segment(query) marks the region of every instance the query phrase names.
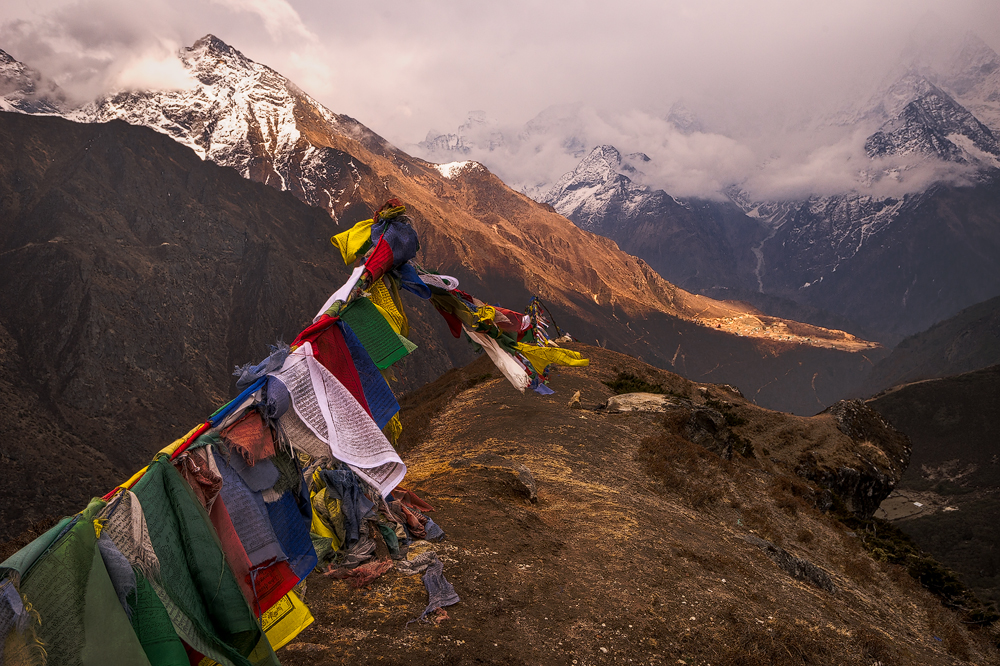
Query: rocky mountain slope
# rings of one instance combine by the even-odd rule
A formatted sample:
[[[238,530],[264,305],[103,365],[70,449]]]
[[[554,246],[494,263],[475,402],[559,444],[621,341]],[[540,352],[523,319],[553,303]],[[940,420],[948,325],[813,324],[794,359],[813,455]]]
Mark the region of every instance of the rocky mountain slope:
[[[889,389],[869,400],[869,404],[912,440],[913,452],[910,465],[892,496],[883,505],[884,512],[925,549],[960,573],[981,598],[1000,603],[1000,561],[996,549],[1000,533],[1000,444],[997,437],[997,406],[1000,402],[1000,364],[987,368],[953,376],[909,383]]]
[[[573,346],[591,359],[590,367],[560,371],[552,382],[558,393],[535,401],[506,390],[484,358],[412,394],[403,411],[404,422],[422,430],[406,451],[411,485],[435,507],[434,520],[448,531],[447,541],[434,545],[461,600],[430,624],[410,623],[427,601],[419,579],[391,573],[356,592],[340,581],[313,575],[306,596],[318,621],[278,654],[285,664],[381,663],[580,664],[628,663],[675,664],[937,664],[990,663],[1000,657],[985,631],[972,631],[909,576],[903,566],[876,561],[866,549],[864,537],[821,510],[829,491],[797,470],[854,470],[860,479],[897,478],[905,452],[884,425],[848,436],[857,420],[838,409],[808,419],[760,410],[722,386],[695,384],[622,355],[593,347]],[[607,385],[625,371],[665,390],[662,413],[599,409],[614,393]],[[745,442],[746,457],[724,449],[731,436]],[[565,396],[580,390],[583,409],[569,409]],[[863,484],[856,487],[858,499],[868,494]]]
[[[227,400],[233,388],[232,367],[265,356],[268,344],[295,336],[347,274],[328,238],[337,228],[327,213],[208,161],[161,133],[120,122],[82,124],[54,118],[0,112],[0,281],[0,349],[11,406],[2,416],[10,431],[34,435],[10,438],[0,449],[4,462],[2,519],[21,526],[39,517],[44,506],[67,512],[132,472],[153,453]],[[426,166],[427,190],[402,185],[395,190],[410,205],[424,245],[417,261],[454,273],[471,292],[523,308],[532,292],[542,296],[568,329],[699,375],[724,377],[753,391],[757,399],[817,412],[863,371],[868,344],[844,334],[773,319],[677,290],[606,240],[575,229],[563,219],[508,191],[487,171],[470,167],[450,180]],[[443,319],[415,297],[407,305],[419,352],[404,364],[397,390],[424,383],[473,357],[467,343],[451,338]],[[72,483],[59,466],[45,464],[65,454],[66,461],[93,460],[87,478]],[[440,209],[432,192],[436,183],[444,197],[462,198],[470,208],[491,211],[479,221],[453,207]],[[428,219],[450,223],[440,232]],[[509,259],[518,256],[534,258],[520,265]]]
[[[511,191],[478,163],[437,166],[407,156],[355,121],[326,110],[278,73],[254,62],[210,35],[180,54],[193,79],[189,90],[122,93],[103,99],[71,114],[77,119],[96,122],[113,117],[150,126],[186,144],[202,156],[237,169],[245,176],[287,191],[327,211],[341,228],[366,217],[390,195],[404,199],[422,237],[425,265],[457,275],[473,294],[491,302],[524,303],[534,294],[555,308],[560,325],[580,338],[628,351],[695,377],[711,378],[739,385],[762,404],[811,414],[848,391],[871,357],[883,353],[873,345],[845,334],[776,320],[739,304],[717,302],[687,293],[662,280],[646,264],[621,252],[613,243],[577,229],[551,210]],[[415,387],[428,378],[417,373],[404,386]]]
[[[122,92],[102,99],[66,114],[78,122],[105,122],[114,118],[157,129],[194,150],[200,157],[238,170],[244,177],[292,192],[297,198],[327,211],[335,220],[345,215],[350,206],[359,204],[358,192],[374,174],[331,143],[330,136],[353,140],[379,156],[391,159],[399,155],[389,144],[352,118],[331,112],[272,69],[252,61],[232,47],[209,34],[179,54],[182,64],[192,77],[192,88],[184,90]],[[362,211],[352,219],[364,219],[368,214]]]
[[[870,395],[894,386],[934,378],[946,377],[1000,364],[1000,296],[967,308],[956,315],[900,342],[889,356],[877,363],[866,380],[861,392],[865,395]]]
[[[0,416],[9,435],[0,446],[4,472],[0,484],[0,518],[12,536],[30,522],[53,513],[75,513],[93,494],[101,495],[148,461],[151,455],[230,399],[233,366],[260,358],[279,337],[289,342],[346,273],[329,260],[329,216],[275,190],[243,179],[235,172],[198,159],[192,152],[162,134],[118,122],[84,125],[57,118],[0,113],[0,283],[0,348],[9,407]]]
[[[615,240],[623,250],[648,261],[653,268],[667,279],[694,291],[716,288],[743,288],[753,281],[758,262],[752,250],[766,237],[764,227],[730,202],[694,201],[678,201],[662,190],[656,190],[633,181],[640,175],[644,156],[623,156],[613,146],[603,145],[593,149],[574,170],[565,174],[541,199],[582,228]]]

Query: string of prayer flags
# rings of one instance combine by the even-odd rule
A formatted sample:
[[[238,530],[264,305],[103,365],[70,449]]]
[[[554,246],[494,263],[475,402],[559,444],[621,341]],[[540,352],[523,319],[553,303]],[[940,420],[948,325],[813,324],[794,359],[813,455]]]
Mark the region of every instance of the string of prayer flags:
[[[314,620],[294,589],[314,569],[361,586],[394,569],[404,573],[423,572],[430,603],[424,613],[458,602],[458,596],[444,578],[441,562],[429,551],[408,560],[410,543],[443,538],[445,532],[425,514],[433,508],[399,486],[407,469],[393,445],[401,433],[400,406],[386,380],[392,366],[414,350],[401,290],[428,301],[443,315],[455,337],[465,336],[484,350],[516,389],[552,392],[544,385],[550,365],[586,365],[586,358],[557,346],[545,332],[551,318],[536,298],[524,314],[482,301],[459,289],[457,278],[431,273],[411,264],[421,244],[401,202],[391,198],[374,216],[331,238],[347,265],[356,264],[348,281],[335,291],[291,345],[276,344],[262,362],[236,368],[238,396],[161,451],[149,465],[75,516],[68,517],[0,565],[0,663],[123,663],[155,666],[278,665],[276,653]]]

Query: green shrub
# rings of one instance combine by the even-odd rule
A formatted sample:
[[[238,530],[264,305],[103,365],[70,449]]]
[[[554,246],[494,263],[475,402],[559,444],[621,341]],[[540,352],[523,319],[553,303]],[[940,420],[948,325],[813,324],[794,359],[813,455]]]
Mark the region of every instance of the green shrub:
[[[958,577],[955,573],[933,558],[922,552],[912,539],[892,523],[878,518],[862,519],[847,511],[842,502],[835,501],[834,515],[844,524],[855,532],[866,550],[876,560],[904,566],[911,577],[939,598],[945,606],[957,612],[965,623],[984,627],[993,625],[1000,617],[994,606],[983,603]]]

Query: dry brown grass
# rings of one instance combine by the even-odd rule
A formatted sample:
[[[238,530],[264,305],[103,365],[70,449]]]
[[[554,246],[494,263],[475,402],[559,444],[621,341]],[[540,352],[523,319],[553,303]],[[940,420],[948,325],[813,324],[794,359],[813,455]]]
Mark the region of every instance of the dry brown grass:
[[[723,612],[722,619],[727,622],[725,643],[718,647],[710,663],[728,666],[768,666],[790,664],[831,664],[836,656],[830,652],[829,637],[805,624],[771,621],[763,623],[754,618],[743,618],[737,610],[731,608]]]
[[[434,421],[458,394],[494,377],[493,366],[485,354],[467,367],[451,369],[434,382],[423,387],[418,398],[413,394],[407,394],[400,399],[400,418],[403,425],[403,431],[396,446],[401,452],[406,451],[425,439],[429,429]]]
[[[728,494],[726,466],[720,456],[688,441],[676,433],[672,425],[673,420],[687,417],[672,414],[667,420],[668,428],[663,434],[642,439],[636,458],[644,464],[648,473],[661,484],[664,491],[677,493],[686,504],[696,509],[711,507],[718,503]]]
[[[806,528],[801,528],[796,535],[796,540],[800,543],[807,545],[813,543],[815,539],[815,534],[810,530]]]

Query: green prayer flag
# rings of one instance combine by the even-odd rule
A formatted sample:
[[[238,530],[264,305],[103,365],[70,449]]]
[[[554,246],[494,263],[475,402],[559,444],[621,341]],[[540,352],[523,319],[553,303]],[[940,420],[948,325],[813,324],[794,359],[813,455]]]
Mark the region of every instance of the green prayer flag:
[[[362,297],[352,301],[339,315],[349,326],[379,369],[383,370],[391,366],[410,352],[399,336],[370,300]]]
[[[136,572],[136,592],[130,599],[130,606],[132,610],[131,624],[146,654],[151,666],[189,666],[189,659],[186,651],[172,624],[166,609],[148,580],[142,576],[140,572]]]
[[[40,556],[48,550],[56,540],[63,530],[73,519],[72,517],[64,517],[54,526],[45,533],[11,556],[0,565],[0,577],[5,569],[17,571],[22,578]]]
[[[103,501],[95,500],[71,522],[64,524],[65,533],[50,542],[48,549],[30,567],[22,581],[21,590],[27,600],[39,614],[41,621],[38,633],[45,646],[48,663],[72,666],[96,666],[114,663],[148,666],[148,661],[123,609],[96,544],[97,540],[93,519],[104,505]]]
[[[132,489],[142,504],[153,548],[160,563],[160,579],[154,586],[179,636],[196,650],[222,664],[250,665],[248,658],[263,634],[228,564],[207,514],[188,484],[174,468],[165,455],[160,455]]]

